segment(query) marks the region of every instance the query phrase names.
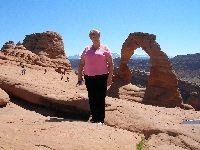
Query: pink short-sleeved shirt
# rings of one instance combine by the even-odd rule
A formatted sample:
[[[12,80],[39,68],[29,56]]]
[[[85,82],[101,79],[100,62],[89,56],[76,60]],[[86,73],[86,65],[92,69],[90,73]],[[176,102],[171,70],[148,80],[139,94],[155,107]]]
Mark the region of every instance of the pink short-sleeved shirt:
[[[108,62],[107,64],[106,57],[111,55],[110,51],[107,46],[103,45],[100,45],[99,49],[98,49],[95,51],[93,51],[92,46],[87,46],[83,52],[81,57],[83,57],[85,59],[84,74],[90,76],[100,75],[109,73],[108,66]]]

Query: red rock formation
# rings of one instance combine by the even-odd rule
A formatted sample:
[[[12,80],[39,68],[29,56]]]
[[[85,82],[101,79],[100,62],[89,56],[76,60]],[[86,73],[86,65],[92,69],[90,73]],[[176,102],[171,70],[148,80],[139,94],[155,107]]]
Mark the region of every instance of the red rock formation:
[[[62,58],[66,58],[66,56],[64,50],[64,46],[61,35],[57,34],[59,33],[54,32],[46,31],[48,32],[39,33],[29,34],[31,35],[26,35],[25,39],[23,40],[23,44],[26,48],[27,49],[34,53],[39,55],[43,55],[51,59]]]
[[[51,32],[47,31],[47,32],[31,34],[32,35],[26,35],[26,37],[24,40],[23,45],[19,42],[15,45],[13,41],[6,42],[3,46],[1,50],[0,60],[1,59],[7,60],[12,60],[29,64],[42,66],[45,67],[52,67],[56,69],[54,70],[60,73],[66,72],[65,73],[73,72],[70,62],[67,58],[64,51],[64,45],[62,39],[62,38],[59,34],[55,32]]]
[[[174,107],[182,104],[182,100],[178,87],[178,82],[177,77],[167,56],[163,51],[161,51],[159,44],[154,40],[156,40],[156,36],[152,34],[137,32],[134,33],[131,33],[125,41],[122,46],[121,53],[121,58],[119,68],[116,77],[124,80],[130,83],[131,76],[131,72],[127,64],[130,58],[134,53],[136,49],[141,47],[150,57],[150,62],[152,66],[150,71],[150,75],[148,81],[148,86],[146,89],[143,101],[143,103],[167,107]]]
[[[6,42],[1,49],[1,51],[7,50],[10,49],[14,49],[15,47],[14,42],[12,41],[8,41],[10,42]]]

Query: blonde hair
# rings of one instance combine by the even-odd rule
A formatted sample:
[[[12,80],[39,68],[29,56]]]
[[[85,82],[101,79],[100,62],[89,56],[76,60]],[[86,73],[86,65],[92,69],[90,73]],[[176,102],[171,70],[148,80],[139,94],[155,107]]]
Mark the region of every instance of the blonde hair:
[[[90,39],[92,35],[98,34],[100,38],[100,31],[94,29],[90,31],[89,35]]]

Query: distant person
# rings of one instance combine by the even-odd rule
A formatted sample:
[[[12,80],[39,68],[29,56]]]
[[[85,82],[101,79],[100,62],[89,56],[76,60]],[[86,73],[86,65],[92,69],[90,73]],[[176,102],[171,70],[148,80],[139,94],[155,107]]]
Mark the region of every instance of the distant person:
[[[92,123],[104,124],[105,112],[105,100],[107,88],[107,86],[110,86],[112,82],[113,66],[113,60],[109,48],[105,45],[100,44],[100,32],[97,30],[91,30],[89,34],[89,36],[92,42],[92,45],[86,47],[82,53],[78,68],[78,79],[77,86],[81,85],[83,81],[83,71],[84,69],[84,73],[85,83],[88,93],[90,107],[92,118],[90,121]]]
[[[44,74],[46,74],[47,70],[45,68],[44,72],[45,70]]]
[[[61,81],[63,78],[63,74],[61,74]]]
[[[67,77],[67,82],[69,82],[69,77]]]
[[[24,66],[22,62],[21,61],[19,65],[22,67]]]
[[[21,70],[22,75],[25,75],[26,74],[26,70],[25,67],[22,62],[20,62],[20,66],[24,69]]]

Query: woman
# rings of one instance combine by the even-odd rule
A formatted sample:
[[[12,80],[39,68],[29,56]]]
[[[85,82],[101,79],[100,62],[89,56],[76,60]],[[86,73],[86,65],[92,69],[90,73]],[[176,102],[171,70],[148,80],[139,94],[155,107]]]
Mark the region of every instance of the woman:
[[[113,62],[112,57],[110,51],[107,46],[100,44],[100,32],[97,30],[91,30],[89,34],[89,36],[92,42],[92,45],[86,47],[82,54],[78,69],[78,81],[77,85],[81,85],[81,84],[83,80],[83,73],[84,71],[84,75],[85,83],[88,93],[90,108],[92,117],[93,118],[89,121],[93,123],[103,124],[104,123],[105,113],[105,101],[107,86],[110,86],[112,82],[113,66]]]

